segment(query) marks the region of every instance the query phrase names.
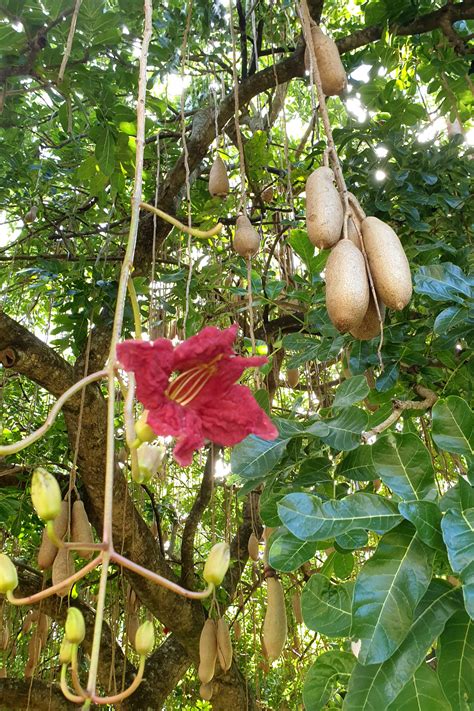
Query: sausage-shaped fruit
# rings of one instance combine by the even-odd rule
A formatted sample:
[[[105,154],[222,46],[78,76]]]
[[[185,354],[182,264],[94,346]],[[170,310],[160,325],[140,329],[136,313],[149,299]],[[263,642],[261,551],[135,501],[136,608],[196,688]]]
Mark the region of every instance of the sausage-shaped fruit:
[[[208,684],[212,679],[214,675],[217,656],[217,631],[215,622],[211,619],[207,619],[203,627],[200,638],[199,647],[199,656],[200,660],[198,673],[201,684]]]
[[[258,251],[260,244],[260,237],[248,218],[244,215],[242,215],[237,218],[233,244],[234,249],[241,257],[250,257],[255,255]]]
[[[209,175],[209,191],[211,196],[226,197],[229,192],[229,181],[226,166],[224,162],[220,156],[217,156],[212,164]]]
[[[336,244],[340,237],[343,224],[343,206],[339,193],[334,184],[334,174],[331,168],[323,166],[312,172],[306,181],[306,221],[308,236],[311,242],[320,249],[329,248]]]
[[[362,223],[362,231],[365,248],[376,291],[379,297],[387,307],[396,310],[401,310],[409,303],[412,293],[412,282],[409,264],[399,238],[391,227],[376,217],[366,217]]]
[[[369,287],[364,258],[362,254],[350,240],[346,239],[338,243],[330,253],[326,266],[326,304],[329,316],[332,322],[342,334],[358,326],[362,321],[367,311],[369,303]]]
[[[365,315],[361,323],[350,331],[351,335],[358,340],[369,340],[379,335],[380,335],[380,325],[377,312],[372,294],[370,294],[369,306]],[[379,308],[382,321],[384,320],[385,312],[385,306],[379,299]]]
[[[344,91],[347,85],[347,78],[336,43],[328,36],[323,33],[319,26],[313,25],[311,32],[323,91],[326,96],[339,95]],[[310,50],[306,46],[305,55],[305,67],[307,71],[311,70]]]
[[[263,632],[263,641],[265,654],[269,660],[274,660],[278,658],[282,652],[287,638],[287,622],[286,611],[283,587],[279,579],[275,577],[269,577],[266,582],[267,584],[267,608],[264,621]]]

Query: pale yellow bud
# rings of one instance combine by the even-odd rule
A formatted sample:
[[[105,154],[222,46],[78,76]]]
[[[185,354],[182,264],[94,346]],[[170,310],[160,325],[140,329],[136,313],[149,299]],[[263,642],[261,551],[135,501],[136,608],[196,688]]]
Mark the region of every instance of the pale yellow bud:
[[[220,585],[229,567],[230,561],[230,549],[228,544],[224,542],[213,545],[204,567],[203,576],[207,583],[216,585]]]
[[[18,585],[18,578],[16,568],[11,560],[7,555],[2,553],[0,556],[0,593],[4,594],[15,589]]]
[[[70,664],[72,659],[73,646],[69,640],[65,636],[62,641],[59,654],[59,660],[60,664]]]
[[[75,607],[71,607],[68,611],[65,626],[65,637],[71,644],[76,645],[81,644],[85,636],[85,623],[84,618],[80,610]]]
[[[142,442],[149,442],[153,441],[157,437],[151,426],[147,424],[146,419],[147,421],[148,412],[149,411],[145,410],[135,424],[135,431],[138,439]]]
[[[166,451],[162,444],[151,444],[147,442],[143,442],[137,449],[138,461],[138,473],[135,478],[138,483],[148,483],[158,472],[162,464]]]
[[[135,649],[140,656],[148,656],[153,650],[155,641],[154,627],[152,621],[146,621],[140,625],[136,633],[135,640]]]
[[[39,517],[44,521],[54,520],[60,513],[62,501],[60,487],[54,476],[44,469],[40,467],[33,472],[31,488],[31,496],[33,505]]]

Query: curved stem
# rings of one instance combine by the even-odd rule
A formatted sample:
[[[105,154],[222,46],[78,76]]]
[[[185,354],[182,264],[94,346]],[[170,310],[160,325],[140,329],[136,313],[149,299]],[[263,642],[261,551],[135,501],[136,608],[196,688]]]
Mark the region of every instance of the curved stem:
[[[83,703],[86,697],[75,696],[70,690],[67,683],[66,675],[67,669],[67,665],[63,663],[61,670],[60,682],[61,690],[63,694],[67,699],[73,703]]]
[[[73,584],[84,577],[101,563],[102,559],[102,554],[84,566],[81,570],[59,583],[37,593],[23,598],[15,598],[12,591],[7,591],[7,598],[10,603],[18,606],[23,605],[33,605],[61,590],[68,586]]]
[[[78,674],[77,665],[77,656],[78,648],[75,644],[72,651],[71,666],[71,675],[75,691],[77,692],[83,701],[88,698],[87,693],[81,686]]]
[[[52,520],[47,521],[45,526],[48,537],[51,541],[58,549],[64,547],[64,543],[56,534],[54,526],[54,521]]]
[[[169,215],[160,209],[146,203],[141,202],[139,207],[155,214],[165,221],[180,229],[182,231],[195,237],[202,238],[209,238],[215,236],[221,232],[223,227],[223,223],[217,223],[212,229],[205,231],[185,225],[175,218]]]
[[[104,369],[96,372],[80,380],[72,386],[60,396],[52,408],[44,424],[37,430],[18,442],[8,445],[0,446],[0,456],[7,456],[18,452],[25,448],[39,439],[49,430],[63,406],[65,402],[77,392],[91,383],[107,376],[108,371]]]
[[[134,320],[135,336],[136,339],[142,339],[142,331],[140,311],[137,296],[132,277],[130,274],[127,285],[129,296],[131,302]]]
[[[99,697],[95,696],[92,698],[92,702],[97,705],[116,704],[134,693],[142,681],[146,660],[145,656],[140,656],[140,662],[136,677],[129,687],[120,693],[112,696],[104,697]]]
[[[185,597],[192,599],[204,599],[211,595],[215,586],[211,583],[204,591],[191,591],[137,564],[123,556],[113,551],[111,555],[111,560],[141,576],[146,578],[165,588]]]

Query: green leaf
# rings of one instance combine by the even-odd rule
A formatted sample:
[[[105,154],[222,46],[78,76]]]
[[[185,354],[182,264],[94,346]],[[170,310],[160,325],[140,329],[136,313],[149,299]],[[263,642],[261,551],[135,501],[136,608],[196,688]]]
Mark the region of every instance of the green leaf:
[[[445,626],[447,621],[459,608],[459,596],[456,590],[445,581],[435,579],[431,583],[424,597],[415,611],[415,619],[409,632],[399,647],[389,659],[380,664],[368,665],[356,664],[352,673],[343,707],[345,711],[382,711],[395,699],[425,659],[426,654]]]
[[[467,612],[474,620],[474,507],[463,511],[450,509],[444,516],[441,523],[443,538],[447,548],[449,561],[454,572],[459,574],[463,582],[463,593]]]
[[[361,640],[361,647],[358,660],[361,664],[368,665],[382,662],[389,658],[405,638],[411,626],[415,609],[427,589],[431,579],[434,552],[423,544],[418,538],[411,524],[405,522],[396,529],[384,535],[371,559],[363,566],[357,578],[354,593],[352,634]]]
[[[329,428],[329,433],[325,436],[320,436],[323,441],[335,449],[340,451],[344,450],[346,451],[354,449],[358,447],[360,443],[360,436],[366,427],[367,423],[368,417],[366,412],[356,407],[350,407],[345,409],[335,418],[324,420],[324,424]]]
[[[310,629],[330,637],[342,637],[349,636],[351,632],[351,611],[354,583],[350,582],[337,585],[333,585],[325,575],[313,574],[305,585],[302,595],[302,612],[305,625]]]
[[[474,452],[473,448],[474,438],[474,414],[466,401],[456,395],[451,395],[445,399],[439,400],[435,403],[432,412],[432,433],[433,439],[438,447],[447,451],[471,456]]]
[[[294,482],[295,488],[300,487],[306,487],[313,486],[317,483],[324,482],[331,482],[332,480],[329,471],[331,464],[328,458],[320,457],[312,457],[304,460],[300,467],[298,475]]]
[[[466,711],[474,707],[474,621],[463,611],[458,611],[449,621],[439,640],[437,648],[437,657],[438,661],[437,672],[442,687],[451,704],[453,711]]]
[[[322,503],[319,498],[303,493],[295,493],[287,495],[279,502],[278,509],[280,517],[285,526],[296,536],[304,540],[322,540],[329,539],[355,529],[367,529],[382,533],[392,528],[400,523],[402,519],[397,510],[395,503],[383,497],[363,492],[357,492],[338,500],[332,500]]]
[[[435,333],[442,335],[446,333],[457,325],[462,324],[468,319],[469,314],[467,309],[459,306],[450,306],[439,313],[434,322],[433,329]]]
[[[346,408],[364,399],[369,394],[370,390],[366,379],[364,375],[357,375],[346,380],[337,388],[333,405],[334,408]]]
[[[333,565],[334,575],[339,579],[347,579],[351,574],[354,568],[354,556],[350,553],[343,553],[336,550],[333,561]]]
[[[254,435],[249,435],[240,443],[234,447],[231,456],[231,464],[232,472],[237,475],[244,478],[255,479],[262,478],[270,472],[279,461],[283,455],[288,443],[288,439],[283,440],[279,438],[272,441],[264,440]]]
[[[95,155],[101,171],[105,176],[110,177],[114,171],[115,163],[115,139],[112,132],[108,126],[101,126],[94,129],[93,136],[96,144]]]
[[[462,304],[471,296],[471,287],[465,275],[459,267],[451,263],[436,264],[427,266],[422,266],[415,275],[414,280],[414,289],[417,293],[426,295],[436,301],[453,301]]]
[[[314,556],[317,547],[316,543],[312,542],[303,541],[297,538],[287,531],[283,531],[272,537],[272,542],[269,554],[269,564],[277,570],[284,572],[290,572],[297,569]]]
[[[395,493],[403,499],[423,499],[431,494],[435,494],[434,472],[430,454],[418,436],[412,433],[404,434],[389,433],[375,442],[372,448],[372,457],[375,470],[384,483]]]
[[[303,700],[305,708],[309,711],[319,711],[324,708],[331,697],[338,689],[344,689],[346,686],[356,661],[354,656],[350,653],[337,650],[331,650],[320,655],[310,668],[306,676],[303,689]]]
[[[306,231],[297,229],[291,231],[288,241],[290,245],[307,266],[309,271],[312,272],[312,263],[314,255],[314,246],[309,239]]]
[[[445,696],[437,675],[425,662],[416,671],[413,677],[405,686],[401,692],[387,709],[387,711],[451,711],[452,707]]]
[[[338,536],[335,538],[335,542],[342,550],[354,550],[365,547],[368,541],[368,533],[363,529],[354,529]]]
[[[362,445],[346,454],[336,469],[336,475],[344,477],[351,480],[360,481],[371,481],[379,477],[373,465],[372,452],[373,447],[368,445]]]
[[[413,524],[421,541],[433,548],[440,550],[444,552],[445,548],[441,531],[441,521],[442,517],[440,509],[436,503],[428,501],[414,501],[399,502],[398,506],[399,510],[403,517]]]

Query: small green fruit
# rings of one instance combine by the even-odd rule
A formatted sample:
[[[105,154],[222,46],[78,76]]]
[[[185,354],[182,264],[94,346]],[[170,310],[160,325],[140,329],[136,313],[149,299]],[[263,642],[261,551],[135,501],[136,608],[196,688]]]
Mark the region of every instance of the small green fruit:
[[[216,585],[220,585],[229,567],[230,561],[230,549],[228,544],[224,542],[215,544],[211,550],[204,567],[203,576],[207,583]]]
[[[59,485],[54,476],[44,469],[40,467],[33,472],[31,488],[31,496],[33,505],[39,517],[46,522],[54,519],[60,514],[62,500]]]
[[[15,589],[18,585],[18,578],[16,568],[11,560],[7,555],[2,553],[0,556],[0,593],[4,594]]]
[[[135,640],[135,649],[140,656],[148,656],[152,651],[154,647],[155,641],[154,627],[152,621],[146,621],[140,625],[136,633]]]
[[[65,626],[65,637],[71,644],[76,645],[81,644],[85,636],[85,623],[84,618],[79,609],[75,607],[71,607],[68,611]]]

